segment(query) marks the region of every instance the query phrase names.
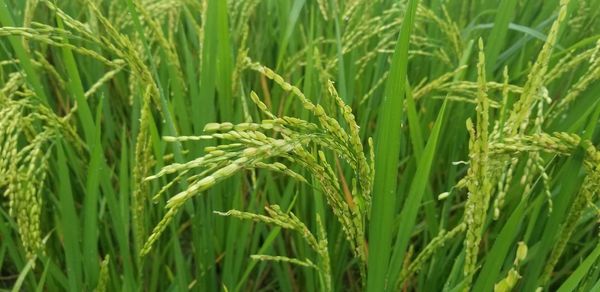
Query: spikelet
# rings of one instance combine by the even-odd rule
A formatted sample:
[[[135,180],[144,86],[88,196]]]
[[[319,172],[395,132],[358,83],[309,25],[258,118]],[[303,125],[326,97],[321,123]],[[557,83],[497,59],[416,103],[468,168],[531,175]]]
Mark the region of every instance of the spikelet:
[[[258,71],[279,85],[283,89],[291,92],[298,98],[305,108],[313,113],[318,119],[323,129],[333,136],[334,140],[320,140],[326,145],[341,152],[346,158],[358,173],[365,174],[365,178],[369,178],[366,161],[362,152],[362,144],[357,134],[358,127],[354,121],[354,118],[349,107],[345,106],[335,90],[332,84],[328,83],[328,89],[330,93],[335,99],[341,109],[345,119],[354,133],[350,135],[342,128],[337,120],[327,115],[324,110],[320,105],[315,105],[306,98],[302,92],[296,87],[284,81],[282,77],[278,75],[270,69],[249,60],[248,62],[251,69]],[[362,232],[362,223],[358,223],[363,220],[359,218],[353,224],[345,220],[341,220],[346,227],[345,230],[350,234],[350,238],[357,238],[357,234]],[[343,204],[334,203],[338,200],[332,198],[340,191],[336,183],[330,188],[325,186],[325,189],[332,189],[328,192],[331,196],[329,202],[336,205],[346,210],[349,207],[342,207]],[[363,193],[370,193],[370,183],[363,179]],[[354,153],[347,153],[348,149],[346,145],[351,145],[355,149]],[[364,195],[363,200],[368,207],[370,195]],[[361,166],[352,163],[357,158],[362,161]],[[336,145],[335,140],[342,141],[345,145]],[[338,212],[339,216],[350,211]],[[337,181],[334,177],[330,177],[330,181]],[[358,245],[364,245],[360,239]],[[366,261],[366,255],[360,256]],[[358,249],[365,249],[363,247]]]
[[[3,195],[9,198],[9,214],[16,220],[17,229],[27,256],[30,260],[35,258],[37,253],[43,253],[42,231],[40,225],[43,200],[43,192],[48,169],[48,159],[52,152],[50,147],[56,139],[65,132],[61,120],[49,110],[32,99],[22,99],[16,100],[5,98],[0,98],[0,189],[4,189]],[[11,84],[7,84],[2,91],[9,93]]]
[[[321,219],[317,213],[316,217],[316,221],[318,229],[318,248],[317,253],[319,254],[320,264],[320,273],[325,291],[332,291],[332,285],[330,260],[329,256],[327,234],[325,228]]]
[[[85,93],[85,97],[88,98],[92,95],[103,85],[108,81],[111,79],[123,69],[125,64],[123,60],[118,59],[113,61],[114,65],[117,67],[107,72],[90,87]]]
[[[88,39],[92,40],[92,41],[97,43],[101,43],[100,39],[90,30],[89,26],[73,18],[56,6],[53,2],[46,0],[40,0],[45,5],[60,18],[61,18],[64,24],[75,32],[79,33],[83,35]]]
[[[400,290],[400,285],[406,281],[412,274],[417,273],[422,269],[424,265],[438,249],[444,246],[446,242],[450,241],[460,234],[465,231],[467,224],[461,223],[450,231],[442,230],[436,237],[432,239],[416,258],[411,262],[407,269],[403,270],[401,274],[397,280],[396,287]]]
[[[468,67],[465,65],[463,65],[454,70],[455,71],[448,72],[435,79],[423,86],[414,89],[413,96],[414,99],[417,100],[422,97],[425,96],[432,91],[437,89],[443,86],[452,78],[464,71]]]
[[[510,271],[509,269],[507,276],[504,278],[499,282],[494,285],[494,292],[508,292],[513,291],[513,289],[518,281],[521,277],[521,276],[515,269],[511,269]]]
[[[212,187],[216,184],[238,172],[242,169],[252,167],[253,164],[269,158],[278,156],[291,151],[299,145],[300,141],[292,140],[287,141],[268,138],[259,132],[242,132],[230,131],[224,134],[213,134],[214,137],[228,138],[235,140],[242,141],[251,145],[256,146],[253,151],[237,151],[230,153],[225,152],[219,153],[220,150],[214,150],[202,157],[183,164],[176,163],[165,167],[156,175],[148,177],[145,180],[152,180],[174,172],[190,170],[190,169],[204,167],[217,162],[226,163],[218,168],[214,168],[210,174],[205,174],[201,177],[194,177],[189,187],[168,200],[167,205],[168,212],[154,229],[150,237],[142,249],[142,256],[147,253],[174,215],[187,200],[196,195]],[[224,128],[234,128],[229,124],[225,124]],[[210,125],[208,129],[212,129]]]
[[[329,18],[327,13],[329,9],[327,0],[317,0],[320,12],[323,17],[323,19],[327,21]]]
[[[590,57],[590,65],[589,69],[569,90],[566,96],[560,100],[554,113],[556,115],[566,110],[571,103],[586,89],[600,78],[600,40],[598,40],[596,46],[593,51]]]
[[[357,158],[357,164],[355,168],[356,173],[355,174],[358,178],[360,182],[361,192],[361,197],[354,199],[361,199],[363,212],[370,209],[370,194],[373,182],[370,178],[372,177],[371,173],[372,169],[370,166],[364,153],[363,145],[359,133],[359,127],[352,112],[350,106],[346,105],[339,96],[332,82],[328,80],[328,90],[330,95],[334,98],[338,105],[338,108],[342,109],[342,115],[349,129],[349,144],[353,151],[353,155]]]
[[[585,179],[582,185],[583,186],[575,198],[575,200],[572,204],[566,219],[560,228],[561,228],[560,232],[557,238],[558,240],[554,246],[544,269],[541,279],[541,284],[546,284],[550,280],[554,268],[567,245],[572,234],[576,228],[579,220],[583,213],[590,197],[597,191],[599,186],[598,181],[593,181],[594,175],[588,174]]]
[[[66,37],[62,35],[69,34],[63,30],[47,26],[42,28],[32,28],[10,27],[0,27],[0,36],[21,36],[28,40],[40,42],[56,47],[67,48],[82,55],[90,57],[112,67],[113,63],[98,53],[85,47],[75,46],[69,43],[65,42]]]
[[[257,163],[252,164],[250,169],[254,168],[261,169],[259,168],[267,169],[274,172],[279,172],[285,174],[294,179],[304,183],[308,183],[308,181],[301,175],[288,168],[287,166],[283,164],[278,162],[274,163],[270,164],[272,163],[257,162]],[[254,149],[252,148],[247,148],[245,151],[249,149]]]
[[[283,256],[275,256],[260,254],[252,254],[254,255],[250,255],[251,259],[259,261],[264,261],[283,262],[293,264],[300,266],[318,269],[318,267],[308,259],[301,260],[296,258],[292,258]]]
[[[567,15],[569,0],[561,0],[557,19],[554,21],[547,38],[534,64],[529,73],[528,78],[521,95],[519,99],[514,105],[507,122],[508,129],[507,130],[510,135],[513,135],[523,128],[523,124],[526,124],[531,112],[532,107],[537,95],[538,90],[543,86],[544,79],[548,69],[548,65],[552,51],[557,41],[559,30]]]
[[[306,267],[311,267],[317,269],[322,280],[324,291],[331,291],[331,276],[328,247],[327,246],[327,236],[320,218],[318,214],[316,219],[318,230],[318,237],[315,237],[305,224],[291,212],[287,213],[282,210],[278,205],[264,207],[268,215],[263,215],[235,210],[230,210],[226,212],[220,212],[216,211],[213,213],[223,216],[229,216],[245,220],[250,220],[275,225],[285,229],[293,230],[303,237],[309,247],[315,251],[319,258],[319,262],[317,266],[307,259],[303,260],[281,256],[257,255],[252,255],[251,258],[255,260],[272,261],[282,261]]]
[[[144,95],[140,116],[140,125],[139,132],[136,138],[134,158],[135,160],[135,165],[133,169],[133,193],[131,197],[131,209],[134,240],[134,244],[138,250],[143,242],[146,235],[144,220],[147,193],[148,189],[146,181],[144,179],[148,174],[150,166],[151,157],[150,136],[150,131],[149,127],[151,122],[150,102],[151,87],[148,86]]]
[[[523,242],[519,242],[518,245],[514,262],[513,267],[508,271],[507,276],[494,285],[494,292],[508,292],[513,290],[521,276],[518,272],[518,268],[520,267],[520,263],[526,258],[528,249],[526,244]]]
[[[489,147],[488,140],[488,100],[486,92],[487,90],[485,80],[485,60],[483,52],[483,42],[480,38],[479,43],[478,82],[480,86],[479,89],[477,111],[477,128],[474,129],[471,121],[467,120],[467,125],[471,138],[469,145],[470,159],[470,166],[468,172],[469,179],[467,183],[469,194],[465,209],[465,218],[467,226],[467,233],[465,241],[466,253],[465,258],[464,273],[466,277],[465,291],[470,288],[472,276],[475,271],[480,242],[485,221],[492,188],[488,172]]]
[[[103,46],[119,58],[125,62],[132,72],[129,79],[151,87],[151,92],[150,97],[155,104],[159,105],[158,99],[160,95],[159,89],[149,67],[144,61],[144,51],[140,42],[134,42],[127,37],[120,33],[114,21],[109,20],[91,0],[84,0],[91,13],[98,21],[98,22],[105,31],[107,35],[100,39]],[[130,82],[130,91],[132,95],[137,91],[135,85]],[[162,107],[156,107],[160,110]]]
[[[46,57],[39,52],[35,51],[34,54],[36,56],[36,60],[32,62],[35,66],[39,66],[40,68],[44,70],[51,76],[55,79],[59,88],[64,89],[66,85],[66,81],[63,79],[61,75],[56,69],[46,58]]]
[[[376,91],[384,84],[387,79],[389,75],[389,71],[386,71],[372,86],[370,90],[361,98],[359,104],[361,105],[365,103],[371,96],[373,96]],[[357,79],[359,75],[357,75]]]
[[[370,154],[370,162],[366,157],[355,118],[350,107],[343,102],[331,82],[326,83],[329,94],[339,109],[347,130],[321,106],[310,101],[299,88],[290,84],[272,70],[248,59],[246,65],[251,69],[259,72],[286,91],[292,93],[308,111],[312,113],[318,122],[313,123],[293,117],[276,117],[252,90],[250,97],[253,102],[267,118],[258,123],[247,122],[236,124],[226,122],[205,124],[204,135],[197,136],[163,137],[167,141],[193,141],[216,139],[222,142],[216,146],[207,147],[205,155],[184,163],[173,163],[164,167],[157,174],[146,177],[144,181],[154,180],[169,174],[178,173],[176,177],[163,186],[154,198],[167,193],[170,188],[187,176],[188,187],[167,200],[167,211],[162,220],[157,224],[140,252],[143,255],[147,254],[174,215],[178,212],[186,201],[231,176],[244,170],[266,169],[282,173],[302,182],[307,182],[306,178],[277,160],[284,159],[308,171],[317,182],[334,214],[340,223],[353,252],[360,260],[360,266],[363,277],[366,270],[367,253],[365,227],[369,206],[373,177],[373,142],[369,138]],[[329,152],[345,161],[353,171],[355,186],[352,192],[344,191],[335,171],[328,161]],[[231,210],[228,214],[266,222],[271,219]],[[319,243],[312,239],[308,240],[325,257],[324,243],[325,237],[320,235]],[[324,263],[319,265],[321,272],[329,274],[329,263],[326,268]],[[330,275],[322,281],[327,287],[331,286]],[[316,152],[307,152],[308,147],[318,147]],[[190,176],[181,173],[200,172]],[[274,224],[284,224],[281,222],[268,221]],[[272,218],[278,218],[277,214],[270,214]]]
[[[241,11],[243,11],[240,16],[238,21],[241,23],[236,26],[241,26],[239,40],[239,45],[236,56],[235,66],[232,72],[232,92],[236,94],[242,90],[241,81],[240,83],[242,72],[246,67],[246,59],[248,55],[249,47],[248,49],[247,41],[250,29],[249,19],[256,9],[260,1],[254,0],[253,1],[239,2],[245,5]],[[248,122],[252,120],[249,111],[245,96],[242,92],[240,95],[240,99],[245,119]],[[237,9],[232,11],[238,11]]]
[[[545,170],[543,158],[542,160],[539,152],[530,152],[527,160],[523,176],[520,183],[526,187],[524,192],[527,196],[532,188],[532,182],[537,170],[539,171],[543,184],[548,203],[549,212],[552,212],[552,199],[550,189],[550,179]],[[548,92],[546,88],[542,86],[538,92],[537,111],[532,131],[534,134],[542,134],[542,126],[544,122],[544,103],[546,102],[550,103],[550,99],[548,96]]]
[[[110,279],[109,270],[110,256],[106,255],[104,259],[101,263],[100,265],[100,269],[97,287],[93,290],[96,292],[103,292],[107,291],[107,289],[108,283]]]
[[[510,164],[506,167],[506,171],[503,171],[497,187],[498,193],[496,198],[494,202],[494,220],[498,220],[500,217],[501,211],[504,205],[505,198],[509,187],[512,181],[514,171],[518,162],[518,159],[513,157],[511,160]]]
[[[557,132],[552,134],[544,133],[521,136],[517,136],[508,138],[504,138],[502,142],[490,142],[490,155],[499,155],[524,153],[529,152],[542,152],[560,155],[570,155],[581,140],[577,135],[563,132]]]
[[[262,222],[268,224],[272,224],[280,227],[286,229],[295,229],[296,227],[293,222],[290,222],[289,217],[285,216],[270,216],[262,215],[236,210],[230,210],[226,212],[213,211],[216,214],[222,216],[229,216],[245,220],[251,220],[257,222]],[[311,243],[316,245],[316,240],[312,240]],[[270,209],[277,209],[277,207],[271,206]]]
[[[550,83],[561,78],[565,74],[574,70],[578,66],[585,62],[593,63],[595,60],[594,55],[597,51],[596,47],[584,51],[574,55],[574,54],[570,52],[560,59],[548,73],[546,78],[545,83],[549,84]]]
[[[185,88],[186,84],[184,80],[183,74],[183,70],[178,58],[175,47],[174,47],[172,42],[170,42],[164,34],[160,24],[156,22],[153,16],[149,10],[151,7],[148,9],[138,0],[133,1],[142,18],[146,25],[147,24],[152,32],[152,35],[156,41],[163,49],[167,57],[169,66],[173,66],[173,70],[170,71],[175,73],[174,79],[178,82],[180,86]]]

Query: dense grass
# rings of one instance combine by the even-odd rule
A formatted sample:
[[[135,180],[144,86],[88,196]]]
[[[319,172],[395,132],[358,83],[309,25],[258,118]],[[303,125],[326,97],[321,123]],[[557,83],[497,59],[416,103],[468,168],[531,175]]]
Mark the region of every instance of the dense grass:
[[[0,193],[0,289],[18,291],[267,291],[512,291],[600,291],[600,252],[598,234],[600,171],[599,133],[600,95],[600,1],[518,1],[514,0],[484,1],[242,0],[238,1],[148,0],[100,1],[0,0]]]

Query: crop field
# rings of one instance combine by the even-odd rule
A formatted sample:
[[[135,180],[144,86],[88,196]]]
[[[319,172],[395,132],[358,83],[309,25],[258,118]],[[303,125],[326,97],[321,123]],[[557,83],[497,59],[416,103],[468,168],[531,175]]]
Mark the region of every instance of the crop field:
[[[600,0],[43,0],[0,0],[0,291],[499,291],[600,291]]]

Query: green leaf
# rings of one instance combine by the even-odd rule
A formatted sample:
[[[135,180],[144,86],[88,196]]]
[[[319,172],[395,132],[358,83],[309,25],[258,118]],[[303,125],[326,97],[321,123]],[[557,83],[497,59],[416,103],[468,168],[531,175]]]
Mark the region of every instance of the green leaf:
[[[401,126],[403,117],[404,99],[408,60],[409,41],[415,17],[418,0],[410,0],[393,56],[389,79],[387,80],[383,102],[380,107],[377,125],[375,159],[375,173],[372,208],[371,212],[372,216],[369,225],[369,251],[367,285],[367,291],[376,292],[384,291],[386,287],[389,260],[391,255],[392,235],[388,228],[393,224],[396,201],[397,175],[400,152]]]
[[[409,189],[408,196],[403,206],[400,216],[400,227],[397,234],[397,238],[394,247],[388,276],[390,285],[394,283],[397,276],[399,275],[409,242],[414,229],[418,212],[422,203],[422,199],[426,189],[429,179],[438,144],[440,133],[442,126],[445,122],[445,114],[446,106],[448,101],[445,100],[440,110],[432,131],[424,150],[423,155]]]
[[[597,260],[600,255],[600,244],[596,244],[595,248],[585,259],[569,277],[563,283],[556,292],[566,292],[575,291],[579,283],[588,273],[593,267]]]

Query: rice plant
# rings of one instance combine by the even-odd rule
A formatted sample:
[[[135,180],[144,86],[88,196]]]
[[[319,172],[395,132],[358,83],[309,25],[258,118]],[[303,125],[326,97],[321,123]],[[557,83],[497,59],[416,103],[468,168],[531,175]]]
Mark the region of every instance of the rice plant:
[[[101,1],[1,0],[0,5],[0,251],[0,289],[16,291],[447,291],[595,291],[600,289],[600,242],[598,237],[600,166],[598,123],[600,119],[600,20],[598,0],[501,1],[401,1],[145,0]]]

